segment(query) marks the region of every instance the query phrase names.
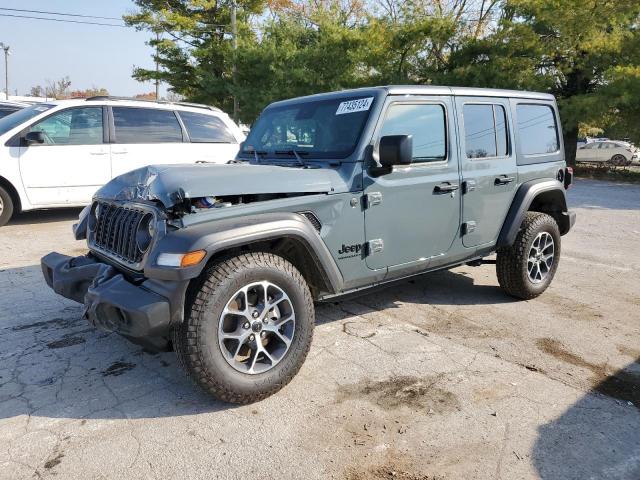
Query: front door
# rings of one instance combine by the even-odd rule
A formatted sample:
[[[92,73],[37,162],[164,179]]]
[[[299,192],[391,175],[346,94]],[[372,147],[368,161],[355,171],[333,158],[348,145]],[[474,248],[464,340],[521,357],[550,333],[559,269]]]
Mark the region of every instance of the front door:
[[[447,97],[403,97],[395,99],[390,96],[375,134],[377,150],[380,137],[388,135],[413,135],[413,163],[405,166],[394,166],[391,173],[376,177],[365,173],[365,191],[367,202],[365,213],[365,231],[368,244],[367,267],[375,269],[405,265],[410,268],[412,264],[421,265],[429,258],[445,254],[450,249],[459,229],[460,216],[459,177],[457,151],[453,148],[455,135],[451,99]]]
[[[23,183],[31,205],[41,205],[88,204],[96,190],[110,180],[111,175],[110,152],[109,145],[104,142],[103,121],[103,109],[99,106],[70,108],[57,112],[29,127],[24,133],[31,131],[41,131],[44,135],[45,143],[20,147],[20,169]]]
[[[473,247],[491,243],[496,241],[513,198],[517,184],[517,176],[516,153],[513,147],[510,107],[509,100],[496,98],[478,100],[473,97],[456,97],[457,109],[461,131],[461,158],[464,194],[463,199],[463,243],[465,247]],[[534,125],[536,120],[532,119],[530,124]]]

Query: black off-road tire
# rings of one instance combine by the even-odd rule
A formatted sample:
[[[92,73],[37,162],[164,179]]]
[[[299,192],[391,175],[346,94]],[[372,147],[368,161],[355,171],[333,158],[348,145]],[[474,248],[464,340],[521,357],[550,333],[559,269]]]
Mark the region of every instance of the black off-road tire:
[[[4,188],[0,186],[0,204],[1,208],[0,213],[0,227],[5,225],[11,218],[13,214],[14,208],[13,200],[11,196]]]
[[[513,297],[526,300],[534,298],[542,294],[547,288],[553,279],[558,267],[561,247],[561,237],[558,226],[554,218],[547,214],[536,212],[527,212],[513,246],[500,248],[497,253],[496,270],[499,284],[506,293]],[[554,242],[554,252],[553,263],[545,279],[537,284],[531,281],[528,274],[528,258],[533,242],[542,231],[550,234]]]
[[[253,252],[220,260],[208,267],[190,293],[183,323],[173,331],[173,343],[180,363],[191,378],[207,392],[219,399],[230,403],[247,404],[261,400],[273,394],[288,384],[300,369],[309,351],[312,339],[315,315],[313,300],[307,284],[300,272],[288,261],[274,254],[263,252]],[[218,331],[221,314],[227,303],[238,290],[251,283],[265,280],[275,283],[288,295],[295,310],[295,329],[289,349],[281,360],[266,372],[251,375],[237,371],[225,359],[218,342]]]

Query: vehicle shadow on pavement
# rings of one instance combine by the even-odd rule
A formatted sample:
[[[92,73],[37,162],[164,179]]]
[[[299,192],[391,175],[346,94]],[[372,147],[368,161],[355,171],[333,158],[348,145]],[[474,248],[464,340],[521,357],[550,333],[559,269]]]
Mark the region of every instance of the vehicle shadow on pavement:
[[[34,224],[51,223],[76,220],[78,218],[81,208],[64,208],[60,209],[28,211],[15,215],[7,225],[27,225]]]
[[[122,419],[184,416],[229,409],[235,405],[216,401],[202,391],[188,379],[177,363],[174,352],[150,354],[117,335],[97,330],[82,319],[82,306],[56,296],[45,284],[38,265],[1,271],[0,274],[0,356],[0,419],[28,416],[30,423],[62,418],[73,419],[101,418],[106,419]]]
[[[540,478],[545,480],[566,479],[581,479],[636,480],[640,478],[640,358],[633,363],[609,376],[594,386],[591,392],[583,397],[556,419],[538,428],[538,435],[533,451],[533,461]]]
[[[498,285],[480,285],[474,284],[474,279],[468,274],[468,270],[475,267],[463,267],[467,270],[457,271],[444,270],[425,274],[384,286],[377,287],[358,293],[336,299],[332,304],[344,307],[347,303],[360,305],[375,310],[381,310],[399,308],[400,303],[408,304],[431,305],[436,308],[440,305],[450,306],[483,305],[493,305],[518,302],[520,301],[506,295]],[[339,319],[335,314],[330,315],[328,320],[325,314],[316,319],[316,324],[342,320],[356,313],[342,307]],[[320,312],[324,312],[329,307],[321,303]],[[479,268],[494,268],[489,266]]]

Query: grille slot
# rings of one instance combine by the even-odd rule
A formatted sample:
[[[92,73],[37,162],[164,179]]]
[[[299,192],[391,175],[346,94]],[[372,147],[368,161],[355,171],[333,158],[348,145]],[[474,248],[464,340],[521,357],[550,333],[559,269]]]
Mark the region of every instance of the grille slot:
[[[98,213],[93,238],[93,245],[100,250],[129,264],[136,264],[142,261],[144,252],[139,249],[136,242],[136,234],[141,221],[148,213],[140,209],[120,206],[104,202],[97,202]]]

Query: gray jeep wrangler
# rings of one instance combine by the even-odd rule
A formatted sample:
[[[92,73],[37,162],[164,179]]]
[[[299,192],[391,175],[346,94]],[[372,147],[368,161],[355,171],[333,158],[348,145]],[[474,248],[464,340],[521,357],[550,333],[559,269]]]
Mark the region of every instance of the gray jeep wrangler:
[[[552,96],[536,93],[446,87],[394,86],[328,93],[274,103],[264,110],[232,164],[149,166],[118,177],[99,190],[74,227],[75,238],[88,240],[89,255],[73,258],[52,252],[41,260],[46,283],[59,294],[83,304],[88,322],[154,349],[174,349],[190,376],[209,393],[229,402],[250,403],[272,394],[288,383],[300,368],[310,347],[314,323],[314,303],[423,273],[464,264],[496,263],[499,285],[513,298],[532,299],[546,290],[558,268],[561,239],[574,225],[575,215],[568,211],[565,192],[572,182],[572,171],[566,167],[557,106]],[[483,259],[497,252],[495,263]]]

